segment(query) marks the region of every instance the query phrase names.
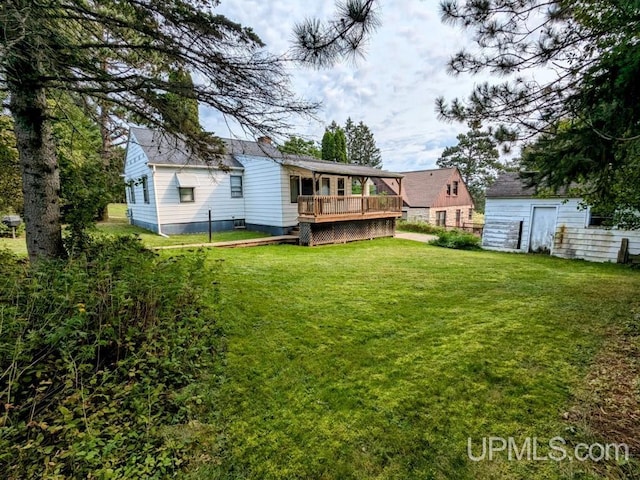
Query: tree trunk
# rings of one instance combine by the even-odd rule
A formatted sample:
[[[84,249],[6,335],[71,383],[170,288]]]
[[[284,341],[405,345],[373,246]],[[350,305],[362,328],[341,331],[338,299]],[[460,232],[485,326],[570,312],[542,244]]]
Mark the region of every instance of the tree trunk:
[[[22,174],[24,201],[24,217],[26,228],[27,249],[31,262],[41,259],[62,258],[65,254],[62,239],[60,217],[60,183],[59,170],[50,123],[47,117],[47,104],[45,90],[30,83],[18,84],[14,83],[11,87],[11,100],[10,107],[14,121],[14,127]]]

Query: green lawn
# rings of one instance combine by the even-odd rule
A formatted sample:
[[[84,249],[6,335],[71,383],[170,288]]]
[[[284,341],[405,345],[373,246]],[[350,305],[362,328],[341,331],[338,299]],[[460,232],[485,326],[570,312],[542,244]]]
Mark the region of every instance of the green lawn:
[[[507,461],[506,454],[493,461],[473,462],[467,458],[467,439],[471,436],[477,456],[483,437],[538,437],[543,443],[558,435],[570,442],[594,440],[579,426],[572,425],[562,417],[576,403],[595,355],[610,333],[629,321],[640,305],[640,272],[614,265],[603,265],[538,256],[448,250],[395,238],[316,248],[282,246],[208,251],[208,258],[223,265],[219,286],[219,321],[227,342],[223,368],[207,383],[196,388],[212,418],[201,439],[209,448],[193,478],[260,479],[371,479],[598,478],[579,462]]]
[[[109,220],[106,222],[98,223],[97,226],[98,231],[108,234],[134,234],[139,235],[145,245],[152,247],[158,246],[181,245],[205,243],[209,241],[208,233],[176,235],[172,235],[166,238],[144,229],[128,224],[126,216],[126,205],[122,204],[109,204]],[[266,237],[269,234],[244,230],[233,230],[235,231],[214,232],[212,236],[212,242],[221,242]],[[27,255],[24,233],[21,238],[14,239],[8,238],[0,238],[0,248],[7,248],[20,255]]]

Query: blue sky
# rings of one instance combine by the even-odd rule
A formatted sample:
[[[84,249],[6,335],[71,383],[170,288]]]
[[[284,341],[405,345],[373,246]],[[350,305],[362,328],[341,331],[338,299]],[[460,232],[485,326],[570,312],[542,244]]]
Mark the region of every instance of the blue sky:
[[[367,43],[365,56],[356,63],[344,62],[323,70],[291,68],[292,86],[295,94],[323,104],[317,116],[320,121],[291,120],[296,124],[293,133],[309,139],[320,140],[326,126],[333,120],[343,125],[349,115],[355,122],[362,121],[371,128],[382,154],[384,169],[404,171],[434,167],[444,147],[456,144],[456,135],[467,130],[465,125],[444,123],[438,120],[434,101],[439,95],[449,99],[468,96],[475,84],[488,78],[456,77],[447,74],[447,60],[462,47],[469,44],[468,35],[456,28],[441,23],[438,0],[381,0],[379,4],[382,24]],[[300,0],[223,0],[215,10],[244,25],[252,27],[266,44],[269,51],[279,55],[289,50],[294,24],[310,16],[328,18],[334,10],[334,1],[309,2]],[[227,122],[212,110],[203,110],[200,115],[204,127],[220,136],[246,138],[241,128]]]

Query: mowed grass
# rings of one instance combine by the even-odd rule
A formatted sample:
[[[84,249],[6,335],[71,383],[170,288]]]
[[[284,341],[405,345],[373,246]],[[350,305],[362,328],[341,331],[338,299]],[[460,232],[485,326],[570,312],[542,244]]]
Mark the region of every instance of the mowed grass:
[[[209,243],[208,233],[172,235],[167,238],[150,231],[129,224],[126,215],[126,204],[110,204],[108,208],[109,220],[105,222],[101,222],[96,225],[98,232],[113,235],[138,235],[146,246],[150,247]],[[221,242],[261,238],[269,235],[265,233],[242,230],[232,230],[234,231],[212,232],[212,242]],[[16,254],[26,256],[27,252],[24,234],[17,239],[7,238],[0,238],[0,248],[7,248]]]
[[[210,261],[223,264],[219,287],[219,321],[227,339],[223,369],[212,374],[211,382],[195,387],[211,417],[210,433],[199,438],[209,447],[192,478],[263,479],[512,479],[599,478],[591,466],[579,462],[509,461],[505,452],[492,461],[472,462],[467,455],[468,438],[472,439],[473,453],[480,456],[483,436],[515,437],[519,444],[528,436],[540,438],[539,456],[549,452],[543,445],[557,435],[570,443],[593,440],[584,430],[563,420],[563,414],[581,399],[574,397],[608,333],[629,321],[640,300],[640,272],[621,267],[529,255],[455,251],[397,239],[386,239],[315,248],[284,246],[208,251]]]

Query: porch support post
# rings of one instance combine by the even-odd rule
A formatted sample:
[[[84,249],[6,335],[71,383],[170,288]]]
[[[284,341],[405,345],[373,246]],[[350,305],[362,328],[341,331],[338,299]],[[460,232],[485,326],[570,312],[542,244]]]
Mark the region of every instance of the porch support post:
[[[319,201],[317,197],[318,193],[317,188],[317,182],[318,184],[317,176],[316,172],[312,172],[313,186],[313,207],[314,217],[317,217],[319,214]]]

